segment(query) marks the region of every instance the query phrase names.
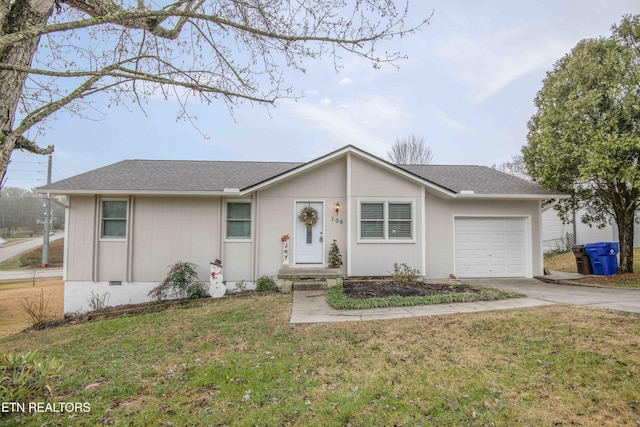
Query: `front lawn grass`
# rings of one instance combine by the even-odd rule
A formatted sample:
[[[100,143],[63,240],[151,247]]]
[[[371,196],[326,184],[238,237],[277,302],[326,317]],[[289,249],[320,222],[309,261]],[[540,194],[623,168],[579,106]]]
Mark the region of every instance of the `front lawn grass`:
[[[336,286],[328,289],[327,294],[328,302],[333,308],[340,309],[364,309],[438,304],[472,302],[497,300],[522,297],[524,295],[492,288],[480,287],[475,287],[477,292],[451,293],[420,296],[399,296],[375,297],[359,299],[348,296],[344,291],[343,286]]]
[[[262,426],[419,425],[596,425],[607,426],[636,425],[640,420],[640,317],[636,315],[558,305],[537,308],[379,321],[289,325],[291,295],[270,294],[265,296],[222,300],[215,304],[119,318],[15,335],[0,341],[3,352],[13,353],[39,349],[42,357],[55,357],[65,363],[63,373],[53,384],[56,402],[89,402],[90,413],[0,414],[0,423],[36,425],[258,425]]]

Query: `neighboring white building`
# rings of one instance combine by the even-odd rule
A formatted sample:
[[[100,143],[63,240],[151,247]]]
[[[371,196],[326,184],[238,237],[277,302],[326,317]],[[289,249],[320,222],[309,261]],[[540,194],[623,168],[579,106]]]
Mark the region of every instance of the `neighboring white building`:
[[[564,224],[554,209],[552,208],[544,211],[542,216],[543,228],[543,239],[544,251],[548,252],[571,249],[571,243],[578,245],[583,245],[587,243],[606,242],[619,242],[618,228],[613,220],[610,224],[603,228],[600,228],[582,223],[581,219],[583,211],[576,212],[575,219],[575,226],[573,221],[568,224]],[[640,226],[635,226],[634,247],[640,246]],[[571,240],[571,236],[576,236],[572,239]],[[568,239],[567,234],[570,235]]]
[[[198,264],[201,279],[209,276],[209,262],[222,259],[228,289],[241,280],[250,284],[263,275],[278,275],[282,268],[327,267],[330,242],[336,240],[343,256],[343,276],[387,276],[396,262],[410,265],[428,278],[459,277],[531,277],[543,274],[542,202],[564,196],[544,189],[538,185],[483,166],[394,165],[353,146],[347,146],[306,163],[199,161],[159,161],[127,160],[42,187],[35,191],[68,196],[67,223],[65,230],[65,312],[87,310],[91,293],[108,294],[111,305],[148,301],[147,292],[164,279],[169,265],[181,260]],[[300,222],[304,209],[317,212],[312,225]]]

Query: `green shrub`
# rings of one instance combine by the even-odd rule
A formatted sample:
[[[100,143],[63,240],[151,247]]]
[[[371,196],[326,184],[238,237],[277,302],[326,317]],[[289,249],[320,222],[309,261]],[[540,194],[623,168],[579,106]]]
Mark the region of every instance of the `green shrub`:
[[[159,301],[165,300],[172,296],[179,299],[195,299],[209,297],[206,286],[200,282],[196,271],[197,267],[195,264],[187,262],[178,262],[171,267],[171,269],[161,284],[151,290],[148,295]]]
[[[418,269],[414,269],[405,263],[394,263],[394,270],[392,276],[394,281],[402,283],[415,281],[418,277],[419,273]]]
[[[0,359],[0,401],[5,402],[24,402],[30,400],[35,400],[48,398],[53,395],[53,391],[50,381],[55,377],[59,376],[62,370],[62,364],[58,362],[55,358],[48,359],[39,357],[37,350],[23,354],[11,355],[3,355]]]
[[[263,275],[256,282],[256,292],[265,292],[278,291],[277,286],[274,280],[271,276]]]

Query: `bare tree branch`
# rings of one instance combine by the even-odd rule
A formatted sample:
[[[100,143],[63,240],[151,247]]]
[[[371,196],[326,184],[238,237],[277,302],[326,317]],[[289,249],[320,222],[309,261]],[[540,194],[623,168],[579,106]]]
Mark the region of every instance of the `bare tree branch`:
[[[356,55],[369,61],[377,68],[384,63],[394,65],[405,56],[396,52],[377,51],[378,42],[415,32],[428,23],[428,17],[407,28],[408,8],[399,8],[391,0],[353,0],[346,2],[331,0],[304,0],[292,2],[268,0],[179,0],[164,6],[153,6],[143,0],[0,0],[0,94],[0,183],[3,178],[13,150],[24,149],[34,152],[46,152],[50,148],[38,148],[33,137],[24,137],[27,131],[36,133],[44,123],[62,109],[82,116],[83,109],[91,105],[87,98],[98,92],[110,92],[112,104],[132,102],[143,109],[143,99],[160,94],[178,101],[180,116],[192,121],[192,117],[186,110],[188,101],[212,102],[217,99],[224,101],[231,111],[235,104],[244,101],[270,105],[279,99],[292,97],[292,89],[286,86],[283,69],[287,67],[303,71],[307,61],[332,56],[337,71],[341,55]]]
[[[433,158],[433,153],[431,147],[426,144],[426,138],[422,136],[411,135],[411,136],[396,140],[389,151],[387,153],[387,158],[390,162],[401,165],[418,164],[428,164],[432,162]]]

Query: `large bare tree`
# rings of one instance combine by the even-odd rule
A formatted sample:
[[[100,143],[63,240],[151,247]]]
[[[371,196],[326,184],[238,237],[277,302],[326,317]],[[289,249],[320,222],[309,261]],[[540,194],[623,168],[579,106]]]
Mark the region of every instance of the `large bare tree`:
[[[395,164],[430,164],[433,160],[433,152],[431,146],[426,143],[426,138],[423,136],[410,135],[410,136],[399,139],[392,145],[386,155],[388,160]]]
[[[17,149],[42,154],[52,153],[53,146],[40,147],[35,142],[45,122],[62,109],[83,116],[91,106],[87,97],[98,92],[109,91],[111,104],[132,103],[143,108],[143,98],[159,94],[179,100],[182,114],[187,114],[185,107],[193,98],[206,103],[221,99],[231,108],[243,100],[272,105],[278,98],[296,96],[283,80],[283,68],[290,67],[303,71],[307,60],[330,56],[338,68],[342,55],[355,55],[368,59],[376,68],[385,63],[395,64],[403,55],[393,52],[378,54],[376,47],[378,42],[415,31],[427,23],[428,17],[407,28],[408,5],[397,6],[392,0],[69,0],[0,0],[0,183],[3,181],[12,152]]]

